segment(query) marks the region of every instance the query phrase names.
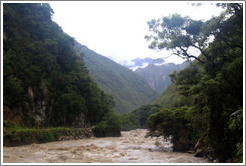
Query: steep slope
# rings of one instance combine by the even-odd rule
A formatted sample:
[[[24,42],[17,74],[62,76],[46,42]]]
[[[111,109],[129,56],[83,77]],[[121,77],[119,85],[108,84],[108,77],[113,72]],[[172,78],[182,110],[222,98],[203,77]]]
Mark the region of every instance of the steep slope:
[[[169,75],[170,74],[175,70],[179,71],[186,67],[186,65],[189,63],[185,62],[181,64],[168,63],[163,65],[157,66],[159,65],[149,64],[147,67],[143,68],[139,68],[136,70],[135,71],[138,75],[145,79],[152,88],[160,94],[164,91],[171,82]]]
[[[25,126],[29,127],[62,126],[85,127],[89,127],[98,123],[106,113],[112,110],[110,103],[110,97],[98,88],[96,84],[90,78],[81,58],[79,58],[74,48],[74,39],[63,32],[61,28],[51,19],[53,11],[48,4],[28,3],[3,3],[3,32],[4,36],[3,41],[3,112],[4,126]]]
[[[76,47],[79,53],[83,53],[84,54],[83,58],[86,66],[89,70],[89,73],[95,82],[97,82],[100,88],[102,89],[108,94],[112,95],[115,102],[114,110],[118,113],[127,113],[142,105],[150,103],[154,101],[159,95],[148,85],[146,81],[136,74],[130,70],[101,55],[100,55],[84,46],[77,43]]]

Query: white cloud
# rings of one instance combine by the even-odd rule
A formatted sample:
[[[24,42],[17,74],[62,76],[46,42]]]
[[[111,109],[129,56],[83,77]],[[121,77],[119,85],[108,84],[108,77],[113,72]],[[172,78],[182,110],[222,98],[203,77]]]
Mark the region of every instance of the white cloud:
[[[135,62],[128,60],[120,60],[122,61],[117,61],[124,66],[135,66]]]
[[[219,9],[211,6],[208,3],[200,7],[187,6],[187,2],[181,1],[170,2],[162,1],[71,1],[52,1],[50,3],[55,13],[52,19],[55,21],[62,27],[64,31],[86,46],[100,54],[111,57],[117,61],[134,59],[138,57],[144,58],[146,56],[155,58],[159,56],[166,56],[167,52],[164,51],[157,54],[155,51],[148,49],[148,44],[144,38],[144,36],[148,34],[148,30],[147,21],[169,15],[175,13],[179,13],[184,16],[188,15],[194,19],[209,19],[213,14],[218,15],[220,11]]]

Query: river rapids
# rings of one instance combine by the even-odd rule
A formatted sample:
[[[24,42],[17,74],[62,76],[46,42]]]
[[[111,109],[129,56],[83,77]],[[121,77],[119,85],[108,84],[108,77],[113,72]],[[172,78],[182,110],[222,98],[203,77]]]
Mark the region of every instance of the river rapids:
[[[97,138],[93,137],[89,139],[85,139],[53,142],[41,144],[34,144],[15,147],[3,147],[3,163],[207,163],[208,159],[194,157],[193,154],[174,152],[172,152],[172,144],[168,141],[163,142],[163,138],[150,138],[152,137],[145,138],[147,130],[141,129],[123,132],[121,137],[115,137]]]

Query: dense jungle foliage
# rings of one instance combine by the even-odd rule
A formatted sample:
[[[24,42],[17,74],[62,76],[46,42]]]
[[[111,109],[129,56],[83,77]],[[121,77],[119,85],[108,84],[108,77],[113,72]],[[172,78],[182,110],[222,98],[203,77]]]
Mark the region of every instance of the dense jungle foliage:
[[[150,116],[147,121],[148,126],[150,130],[150,135],[158,132],[162,135],[167,136],[172,135],[172,140],[174,144],[174,150],[187,150],[195,145],[197,141],[201,138],[203,147],[212,152],[210,155],[216,156],[220,162],[243,162],[243,4],[230,3],[226,4],[219,4],[217,5],[226,9],[220,16],[212,18],[205,22],[193,20],[187,17],[182,17],[176,14],[156,20],[149,21],[149,27],[152,34],[145,38],[151,41],[150,48],[157,49],[167,49],[172,50],[174,54],[188,59],[193,58],[195,59],[190,66],[179,72],[174,71],[170,76],[173,83],[156,101],[156,104],[160,104],[163,108]],[[194,56],[188,51],[190,48],[197,49],[201,52],[199,57]]]
[[[4,129],[11,128],[18,126],[34,128],[39,127],[65,126],[72,127],[90,127],[99,123],[105,115],[116,116],[112,110],[113,102],[111,97],[98,88],[97,84],[92,81],[85,66],[83,61],[77,53],[74,47],[75,40],[63,32],[61,28],[51,19],[53,12],[49,4],[29,3],[4,3],[3,6],[3,109]]]

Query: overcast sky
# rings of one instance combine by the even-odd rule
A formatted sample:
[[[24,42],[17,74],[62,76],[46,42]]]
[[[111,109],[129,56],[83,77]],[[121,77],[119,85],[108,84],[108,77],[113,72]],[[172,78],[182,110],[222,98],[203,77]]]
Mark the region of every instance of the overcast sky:
[[[49,3],[54,11],[53,20],[59,24],[65,32],[76,39],[77,41],[100,54],[111,58],[117,61],[134,59],[138,57],[142,58],[147,57],[156,58],[169,56],[170,52],[163,51],[157,52],[148,48],[148,43],[143,37],[149,33],[148,28],[147,21],[165,16],[169,16],[171,14],[178,13],[184,16],[189,16],[193,19],[207,20],[214,16],[220,15],[221,9],[210,4],[216,2],[204,2],[205,4],[199,7],[192,6],[187,4],[187,1],[179,1],[181,2],[173,1],[168,2],[166,1],[75,1],[71,2],[61,1],[53,1]],[[165,60],[177,63],[182,62],[173,57]]]

